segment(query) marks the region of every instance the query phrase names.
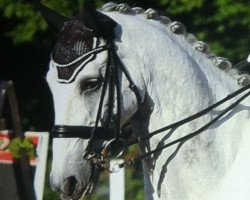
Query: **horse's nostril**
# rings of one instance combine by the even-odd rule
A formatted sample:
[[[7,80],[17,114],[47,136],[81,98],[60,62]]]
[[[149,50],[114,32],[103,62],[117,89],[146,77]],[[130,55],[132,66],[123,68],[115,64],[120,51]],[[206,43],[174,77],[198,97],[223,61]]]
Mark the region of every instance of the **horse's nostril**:
[[[69,177],[64,180],[64,184],[63,191],[65,195],[69,196],[73,196],[73,194],[76,188],[77,182],[77,178],[76,180],[75,176],[71,176]]]

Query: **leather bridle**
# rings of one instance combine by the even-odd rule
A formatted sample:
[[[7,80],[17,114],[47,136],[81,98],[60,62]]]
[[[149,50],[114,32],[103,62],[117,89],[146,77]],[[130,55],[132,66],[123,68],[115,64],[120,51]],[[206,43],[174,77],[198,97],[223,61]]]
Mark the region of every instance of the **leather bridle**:
[[[230,94],[223,99],[195,114],[179,121],[162,128],[154,131],[125,144],[124,140],[121,133],[121,99],[120,72],[124,74],[129,83],[129,87],[134,93],[137,99],[138,109],[141,105],[141,99],[139,91],[118,56],[113,41],[107,41],[104,46],[92,50],[93,55],[104,51],[108,51],[108,58],[99,104],[94,127],[82,126],[54,125],[51,132],[53,138],[76,138],[89,139],[88,144],[83,158],[87,160],[92,164],[96,165],[104,169],[108,170],[108,166],[105,158],[112,156],[116,156],[126,148],[132,145],[144,142],[156,135],[165,131],[178,128],[183,125],[201,117],[233,98],[240,95],[250,88],[249,84]],[[129,165],[139,160],[142,160],[175,144],[186,141],[200,134],[206,130],[212,125],[234,108],[247,97],[250,95],[250,91],[248,91],[237,100],[222,111],[212,120],[197,130],[162,146],[134,158],[121,164],[117,164],[119,168]],[[105,93],[108,92],[108,106],[105,119],[101,127],[99,127],[103,106]],[[93,150],[93,142],[98,140],[108,141],[101,151],[97,152]],[[115,93],[116,95],[116,103],[117,107],[115,116],[113,113],[113,108],[115,101]],[[116,170],[110,171],[111,173]]]
[[[141,99],[139,91],[122,63],[116,52],[115,47],[112,41],[106,41],[107,44],[101,47],[102,48],[98,47],[90,52],[95,55],[104,51],[108,51],[108,59],[106,67],[98,109],[96,117],[95,124],[93,127],[87,126],[78,126],[58,125],[54,125],[51,131],[53,138],[76,138],[89,139],[87,147],[85,151],[84,158],[91,161],[95,160],[94,164],[98,165],[97,164],[97,160],[100,163],[103,158],[106,157],[117,155],[125,148],[125,144],[121,134],[121,95],[120,76],[120,72],[124,74],[129,83],[129,87],[134,93],[137,100],[138,108],[141,103]],[[93,142],[97,140],[108,141],[101,151],[102,152],[97,152],[93,151]],[[105,111],[105,115],[104,120],[101,120],[102,110],[103,110],[104,98],[108,91],[108,101],[107,110]],[[116,96],[116,103],[117,107],[115,116],[113,113],[113,109],[115,101]],[[102,126],[100,128],[99,125],[101,121]],[[68,83],[64,82],[60,81],[60,83]]]

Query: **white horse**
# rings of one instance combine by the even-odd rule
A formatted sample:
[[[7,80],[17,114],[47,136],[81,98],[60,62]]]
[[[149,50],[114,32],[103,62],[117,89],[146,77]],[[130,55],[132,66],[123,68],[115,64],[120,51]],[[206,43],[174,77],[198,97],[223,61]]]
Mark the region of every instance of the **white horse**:
[[[248,75],[240,74],[233,68],[228,60],[216,56],[210,52],[208,45],[198,40],[191,34],[187,33],[182,23],[178,22],[173,22],[168,18],[160,15],[153,9],[130,8],[125,4],[108,3],[98,10],[116,22],[114,43],[116,48],[116,52],[139,91],[141,102],[138,101],[133,91],[129,89],[129,83],[124,74],[120,72],[121,98],[121,125],[130,120],[135,136],[144,136],[153,131],[191,115],[215,103],[250,82]],[[226,115],[199,135],[186,141],[181,142],[150,156],[143,160],[145,193],[145,199],[180,200],[250,200],[250,133],[249,113],[250,98],[243,101]],[[55,111],[55,124],[72,125],[94,126],[102,89],[104,73],[107,66],[108,55],[107,51],[101,51],[92,59],[85,63],[84,68],[65,78],[64,71],[73,64],[83,64],[75,61],[82,56],[83,50],[78,47],[82,45],[90,50],[104,45],[106,41],[101,38],[94,38],[92,43],[81,28],[89,22],[84,21],[85,12],[64,23],[59,41],[53,52],[49,70],[47,74],[47,80],[53,95]],[[50,176],[52,188],[62,194],[62,198],[69,199],[77,199],[91,192],[95,186],[100,172],[100,170],[82,158],[88,143],[88,139],[72,138],[53,138],[53,157],[52,170]],[[216,117],[218,113],[237,100],[238,96],[203,116],[178,128],[163,132],[154,136],[148,141],[139,144],[141,153],[148,152],[198,129]],[[99,148],[103,141],[94,141],[94,147]],[[105,94],[103,111],[106,107],[107,99]],[[66,47],[70,48],[69,53],[65,52]],[[70,28],[79,32],[69,32]],[[71,80],[64,84],[63,79]],[[79,34],[77,38],[74,34]]]

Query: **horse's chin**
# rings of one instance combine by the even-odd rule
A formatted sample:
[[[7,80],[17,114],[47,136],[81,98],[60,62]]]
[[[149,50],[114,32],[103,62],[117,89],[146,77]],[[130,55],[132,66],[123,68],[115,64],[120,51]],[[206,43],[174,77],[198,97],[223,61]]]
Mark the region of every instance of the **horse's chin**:
[[[83,200],[85,196],[89,195],[93,193],[98,183],[102,169],[97,166],[93,165],[92,164],[91,174],[89,179],[85,187],[82,188],[78,193],[79,194],[73,194],[72,196],[68,196],[64,194],[61,194],[61,199],[64,200],[79,200],[79,199]]]

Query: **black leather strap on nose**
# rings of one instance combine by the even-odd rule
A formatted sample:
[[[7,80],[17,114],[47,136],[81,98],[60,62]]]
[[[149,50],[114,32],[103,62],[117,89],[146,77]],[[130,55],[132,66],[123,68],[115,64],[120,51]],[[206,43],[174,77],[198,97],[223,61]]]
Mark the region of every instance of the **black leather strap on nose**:
[[[94,127],[80,126],[76,126],[58,125],[54,125],[51,131],[52,137],[55,138],[75,138],[90,139],[91,137],[92,132],[94,131]],[[114,138],[114,131],[103,127],[97,127],[95,133],[95,140],[109,140]]]

